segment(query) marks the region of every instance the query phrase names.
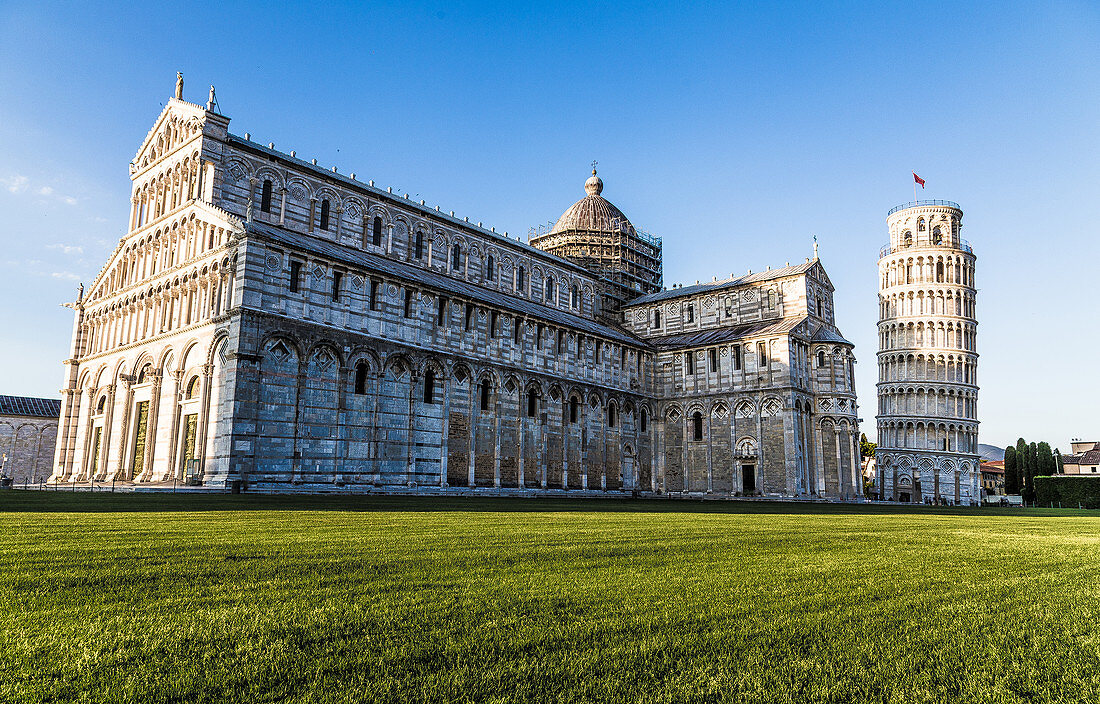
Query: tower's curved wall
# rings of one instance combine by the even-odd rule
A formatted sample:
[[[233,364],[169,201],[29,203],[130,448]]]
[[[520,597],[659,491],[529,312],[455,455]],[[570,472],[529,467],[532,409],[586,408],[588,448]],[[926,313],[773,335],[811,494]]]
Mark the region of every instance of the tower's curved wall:
[[[879,267],[878,437],[876,489],[880,498],[895,501],[969,503],[981,501],[978,445],[975,257],[969,244],[960,237],[963,212],[957,204],[947,201],[919,201],[892,209],[887,216],[890,241],[880,252]]]

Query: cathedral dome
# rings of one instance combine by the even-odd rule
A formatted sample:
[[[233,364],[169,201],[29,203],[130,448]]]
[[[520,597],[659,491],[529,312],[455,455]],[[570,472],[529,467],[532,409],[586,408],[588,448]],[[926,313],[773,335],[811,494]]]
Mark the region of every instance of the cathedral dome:
[[[636,234],[634,227],[620,210],[600,195],[603,189],[603,183],[593,168],[592,174],[585,183],[586,196],[575,203],[561,215],[549,234],[568,232],[623,233]]]

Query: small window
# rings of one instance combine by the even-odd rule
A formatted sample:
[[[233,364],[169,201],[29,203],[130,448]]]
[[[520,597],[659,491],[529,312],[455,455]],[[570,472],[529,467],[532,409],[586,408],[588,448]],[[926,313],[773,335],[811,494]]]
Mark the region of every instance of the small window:
[[[938,245],[942,243],[942,234],[940,226],[936,225],[933,229],[932,234],[932,243]]]
[[[566,332],[563,330],[559,330],[557,336],[557,341],[556,352],[559,354],[564,354],[566,345]]]
[[[818,297],[816,304],[817,315],[819,318],[823,316],[823,309],[822,300]]]
[[[824,350],[819,350],[817,354],[817,359],[818,367],[824,367],[826,358]]]
[[[413,290],[406,288],[404,299],[403,314],[404,318],[412,318],[412,310],[415,293]]]
[[[299,292],[299,283],[301,272],[301,262],[291,260],[290,265],[290,273],[289,288],[290,292],[295,293]]]
[[[718,372],[718,358],[717,349],[711,348],[709,352],[710,372]]]
[[[338,302],[340,299],[343,272],[333,271],[331,295],[332,301]]]
[[[694,352],[689,351],[685,353],[686,373],[690,376],[695,374],[695,365]]]
[[[703,420],[702,415],[698,410],[692,415],[693,427],[693,440],[703,440]]]
[[[517,316],[513,318],[513,344],[518,345],[522,339],[522,331],[523,321]]]
[[[460,270],[462,266],[462,254],[460,245],[456,244],[452,247],[451,265],[451,269],[456,272]]]
[[[495,282],[495,261],[492,254],[488,254],[486,261],[486,280],[490,282]]]
[[[659,308],[654,310],[653,321],[653,328],[661,328],[661,312]]]
[[[571,396],[569,403],[569,423],[576,423],[578,419],[579,405],[579,399],[575,396]]]
[[[903,242],[904,246],[908,247],[912,245],[912,233],[908,230],[903,233]]]
[[[598,340],[595,342],[594,355],[594,360],[597,365],[601,362],[602,346],[602,341]]]
[[[688,303],[686,310],[686,322],[690,323],[694,322],[694,304]]]
[[[578,286],[574,284],[571,288],[571,307],[574,309],[578,309],[580,306],[580,302],[579,291]]]
[[[489,318],[489,325],[488,336],[493,339],[496,335],[498,317],[498,312],[494,310],[495,311],[490,311]]]
[[[481,382],[480,389],[480,410],[485,411],[489,410],[491,387],[489,379],[485,379]]]
[[[271,208],[273,185],[271,179],[265,179],[262,186],[261,203],[261,212],[265,213],[269,213]]]
[[[535,417],[537,413],[537,405],[538,397],[536,392],[534,389],[530,389],[527,393],[527,417]]]
[[[554,292],[554,281],[547,277],[545,285],[545,300],[548,302],[553,302]]]
[[[517,272],[517,291],[521,293],[525,292],[525,269],[523,266],[519,266]]]
[[[742,370],[742,349],[741,345],[733,345],[733,362],[734,370],[738,371]]]
[[[475,308],[472,304],[466,302],[465,306],[465,310],[464,329],[467,331],[471,330],[472,324]]]
[[[366,393],[367,378],[368,374],[368,365],[364,362],[361,361],[356,364],[355,370],[354,387],[354,393],[357,395],[365,395]]]
[[[607,410],[607,424],[609,428],[613,428],[616,426],[617,418],[617,409],[615,403],[609,403]]]
[[[379,310],[379,296],[381,284],[377,279],[370,279],[369,296],[369,310]]]
[[[375,246],[381,246],[382,240],[382,218],[378,216],[374,216],[372,223],[372,244]]]
[[[418,260],[422,259],[423,255],[423,231],[418,231],[415,236],[414,249],[414,258]]]
[[[435,377],[434,370],[429,368],[425,371],[424,378],[424,393],[423,398],[425,403],[431,404],[435,403]]]
[[[917,228],[919,232],[924,232],[925,230],[925,220],[922,218],[918,218]]]
[[[325,230],[329,230],[330,210],[330,201],[327,199],[323,199],[321,203],[320,216],[320,229]]]
[[[767,350],[767,344],[764,342],[757,342],[757,348],[759,360],[759,364],[761,368],[767,368],[769,361]]]
[[[536,350],[541,350],[542,344],[545,328],[542,323],[538,323],[536,327],[536,333],[535,346]]]
[[[640,415],[640,432],[647,432],[648,417],[648,413],[646,409],[642,408]]]

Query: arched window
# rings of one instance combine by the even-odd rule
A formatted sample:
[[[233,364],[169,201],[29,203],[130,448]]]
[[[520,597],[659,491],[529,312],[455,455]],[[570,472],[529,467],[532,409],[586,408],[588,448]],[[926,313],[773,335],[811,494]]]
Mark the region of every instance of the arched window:
[[[327,199],[323,199],[321,203],[320,216],[320,229],[325,230],[329,229],[330,209],[330,201]]]
[[[922,218],[918,218],[917,228],[919,232],[924,232],[925,230],[925,220]]]
[[[824,350],[819,350],[817,354],[817,362],[819,367],[825,367],[825,354]]]
[[[261,212],[265,213],[269,213],[271,208],[272,195],[273,185],[271,179],[265,179],[262,186],[261,203]]]
[[[149,380],[147,378],[148,373],[151,369],[151,363],[146,363],[139,372],[135,383],[140,384],[144,383]]]
[[[936,272],[937,282],[942,283],[944,280],[944,265],[942,261],[937,263],[937,274]]]
[[[536,392],[534,389],[530,389],[527,393],[527,417],[535,417],[537,413],[537,403],[538,397]]]
[[[375,246],[381,246],[382,240],[382,218],[379,216],[374,216],[372,223],[372,244]]]
[[[486,264],[485,277],[488,282],[495,282],[495,260],[493,255],[490,252],[486,257]]]
[[[367,364],[361,360],[355,366],[354,389],[354,393],[358,395],[365,395],[367,382],[368,368]]]
[[[912,245],[912,233],[908,230],[903,233],[903,242],[904,246],[908,247]]]
[[[694,305],[688,302],[686,309],[686,322],[690,323],[694,322]]]
[[[692,415],[693,429],[693,440],[703,440],[703,418],[701,412],[697,411]]]
[[[552,303],[554,294],[554,282],[552,278],[547,278],[545,285],[545,300]]]
[[[617,418],[617,409],[615,403],[609,403],[607,409],[607,424],[609,428],[613,428],[616,426]]]
[[[435,377],[434,370],[430,367],[424,372],[423,402],[430,404],[435,403]]]
[[[661,324],[661,312],[659,308],[654,310],[653,321],[653,328],[660,328]]]
[[[571,289],[571,307],[575,309],[579,308],[580,304],[579,290],[577,285],[575,283]]]
[[[525,288],[525,269],[523,266],[519,266],[517,272],[517,291],[523,292]]]
[[[484,379],[480,385],[480,410],[485,411],[489,410],[491,387],[490,381],[488,379]]]
[[[423,231],[417,231],[414,244],[414,258],[418,260],[422,258],[423,254]]]
[[[106,396],[102,396],[97,405],[97,413],[100,414],[104,413],[105,408]]]
[[[452,271],[460,271],[462,264],[462,255],[460,245],[456,243],[452,249],[451,265]]]
[[[578,419],[579,401],[576,396],[571,396],[569,402],[569,423],[576,423]]]
[[[648,416],[648,412],[646,408],[642,408],[640,414],[640,432],[647,432]]]
[[[192,399],[196,397],[198,390],[199,377],[197,376],[192,377],[186,388],[185,395],[185,399]]]
[[[940,226],[936,225],[933,229],[932,234],[932,242],[937,245],[942,243],[942,235]]]

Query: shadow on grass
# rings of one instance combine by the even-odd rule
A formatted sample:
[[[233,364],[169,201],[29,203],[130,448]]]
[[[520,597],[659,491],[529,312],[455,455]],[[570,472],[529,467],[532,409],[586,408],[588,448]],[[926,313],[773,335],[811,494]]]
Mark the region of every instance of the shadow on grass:
[[[284,511],[441,512],[607,512],[794,515],[802,514],[877,515],[1031,516],[1079,516],[1100,515],[1086,510],[1070,509],[1046,509],[947,507],[896,504],[815,503],[798,501],[604,498],[562,497],[485,497],[346,495],[170,493],[152,492],[85,492],[6,490],[0,492],[0,512],[150,512],[173,511]]]

